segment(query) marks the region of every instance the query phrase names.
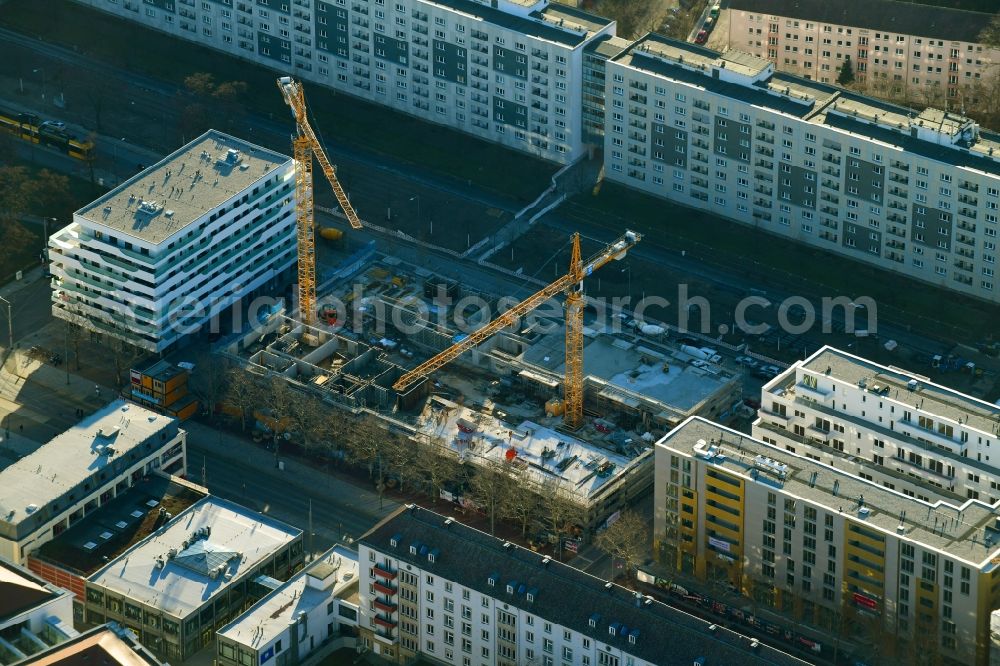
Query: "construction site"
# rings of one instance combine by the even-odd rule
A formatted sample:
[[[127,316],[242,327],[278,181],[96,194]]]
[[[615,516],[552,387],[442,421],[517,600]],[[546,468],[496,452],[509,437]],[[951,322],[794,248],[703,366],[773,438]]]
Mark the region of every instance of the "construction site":
[[[301,84],[285,76],[277,84],[295,119],[296,201],[298,248],[298,297],[295,309],[279,307],[269,311],[248,333],[230,340],[223,352],[263,379],[279,378],[335,408],[357,415],[374,414],[392,431],[449,452],[470,465],[510,464],[538,489],[549,488],[581,507],[580,535],[589,536],[653,484],[652,443],[692,414],[724,421],[742,401],[740,377],[722,368],[713,349],[696,349],[668,339],[664,327],[647,325],[621,312],[601,313],[584,298],[584,279],[609,263],[623,259],[642,237],[630,230],[584,261],[578,233],[573,236],[568,271],[529,297],[514,302],[508,295],[476,292],[454,280],[390,256],[374,254],[317,287],[312,162],[315,156],[352,229],[363,226],[311,126]]]
[[[416,440],[439,445],[469,463],[507,462],[529,471],[538,485],[556,484],[562,494],[587,510],[586,534],[652,485],[652,443],[692,414],[725,420],[742,398],[739,376],[713,363],[699,360],[659,328],[646,335],[638,327],[622,326],[620,316],[602,322],[588,311],[583,328],[583,418],[576,428],[565,424],[565,322],[540,316],[503,329],[400,390],[394,387],[409,373],[467,338],[440,305],[444,294],[453,303],[467,297],[495,312],[501,304],[501,296],[466,292],[459,284],[388,257],[375,256],[354,275],[346,276],[318,299],[345,308],[342,318],[309,325],[285,312],[275,312],[261,327],[233,341],[225,351],[260,377],[281,377],[297,389],[320,397],[327,404],[354,414],[371,413],[386,421],[387,426]],[[482,331],[489,320],[484,315],[463,320],[466,327]]]

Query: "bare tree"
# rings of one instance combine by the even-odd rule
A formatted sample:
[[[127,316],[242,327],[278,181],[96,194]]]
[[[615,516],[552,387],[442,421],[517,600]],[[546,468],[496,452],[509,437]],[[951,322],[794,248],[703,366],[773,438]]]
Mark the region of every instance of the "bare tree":
[[[64,320],[63,322],[65,339],[73,351],[73,355],[74,371],[80,371],[80,353],[79,349],[81,341],[86,337],[86,330],[80,325],[76,323]],[[69,363],[69,358],[64,361]]]
[[[617,560],[622,560],[627,577],[630,577],[634,566],[638,564],[651,545],[650,543],[648,526],[641,516],[633,511],[624,510],[613,523],[597,535],[594,544],[611,558],[611,579],[614,579],[614,566]]]
[[[247,418],[261,404],[262,394],[255,377],[244,368],[234,368],[229,371],[228,378],[228,390],[226,394],[227,400],[240,414],[241,430],[245,432],[246,428]]]
[[[386,464],[391,457],[393,447],[401,445],[399,437],[385,428],[374,416],[366,416],[353,423],[353,427],[346,433],[345,442],[351,461],[356,464],[360,463],[368,465],[369,477],[377,470],[376,485],[379,496],[380,508],[382,507],[384,492],[384,472]]]
[[[984,45],[993,48],[1000,49],[1000,14],[996,14],[978,36],[978,42]]]
[[[211,416],[216,414],[219,401],[226,395],[229,377],[228,365],[221,356],[207,352],[198,356],[195,360],[195,367],[191,374],[189,381],[189,388],[198,398]]]
[[[563,537],[571,533],[581,520],[583,512],[579,504],[569,499],[561,488],[557,480],[552,479],[539,486],[539,494],[541,510],[540,515],[540,524],[555,538],[558,545],[557,553],[560,560],[562,556],[562,547]]]
[[[117,389],[121,389],[124,384],[124,372],[130,369],[135,362],[146,353],[129,341],[133,334],[128,322],[128,314],[124,312],[111,312],[111,321],[106,322],[110,330],[103,335],[104,347],[111,353],[114,371],[114,384]]]
[[[506,517],[508,512],[506,508],[511,496],[518,491],[510,474],[510,463],[493,461],[484,461],[483,465],[477,466],[469,486],[469,493],[472,500],[486,512],[490,521],[490,533],[494,534],[497,519]]]
[[[432,501],[436,502],[439,497],[444,486],[453,481],[458,477],[461,471],[461,467],[456,454],[446,447],[442,440],[436,439],[428,443],[419,445],[419,454],[416,462],[417,470],[425,482]]]
[[[510,518],[516,521],[521,526],[521,536],[526,537],[530,526],[539,520],[543,512],[540,498],[537,492],[537,483],[531,478],[527,469],[512,465],[511,470],[514,482],[519,491],[512,494],[509,500],[508,514]]]

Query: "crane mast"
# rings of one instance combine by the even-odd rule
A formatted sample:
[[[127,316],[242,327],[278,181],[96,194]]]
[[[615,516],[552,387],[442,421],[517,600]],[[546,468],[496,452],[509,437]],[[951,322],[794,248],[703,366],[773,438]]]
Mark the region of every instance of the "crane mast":
[[[566,373],[564,383],[564,424],[575,429],[583,423],[583,322],[584,302],[582,280],[611,261],[622,259],[628,251],[641,240],[642,235],[628,230],[624,235],[584,262],[581,258],[579,233],[573,235],[569,272],[522,301],[464,339],[448,348],[401,376],[392,387],[397,391],[403,392],[415,383],[490,337],[497,332],[512,325],[550,298],[562,293],[566,294],[565,314],[566,328]]]
[[[308,119],[306,104],[301,84],[290,77],[280,77],[277,82],[284,99],[291,109],[296,125],[296,135],[293,141],[293,155],[296,162],[296,201],[298,256],[298,284],[300,317],[304,324],[312,324],[316,315],[314,191],[313,182],[313,157],[318,162],[352,228],[361,230],[362,224],[337,177],[335,167],[331,164]]]

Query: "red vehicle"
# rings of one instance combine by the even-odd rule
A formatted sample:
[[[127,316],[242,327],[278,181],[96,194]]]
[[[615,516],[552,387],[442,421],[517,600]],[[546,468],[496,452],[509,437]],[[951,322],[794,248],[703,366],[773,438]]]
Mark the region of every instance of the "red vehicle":
[[[701,44],[705,43],[708,36],[708,32],[702,28],[697,34],[695,40],[696,43]]]

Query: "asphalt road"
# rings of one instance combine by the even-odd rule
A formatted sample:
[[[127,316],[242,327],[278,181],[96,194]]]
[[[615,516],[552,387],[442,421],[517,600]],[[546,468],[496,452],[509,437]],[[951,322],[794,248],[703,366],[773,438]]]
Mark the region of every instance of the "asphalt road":
[[[373,488],[356,484],[354,480],[316,470],[294,460],[284,459],[285,470],[275,468],[273,454],[254,444],[247,438],[190,421],[183,424],[188,432],[188,478],[201,484],[203,467],[205,484],[213,494],[232,500],[306,530],[309,523],[309,509],[312,502],[313,547],[315,553],[324,550],[336,542],[358,537],[400,505],[386,497],[380,510],[377,494]]]

